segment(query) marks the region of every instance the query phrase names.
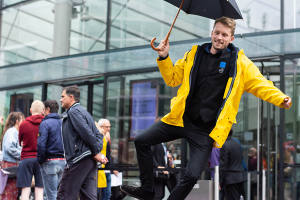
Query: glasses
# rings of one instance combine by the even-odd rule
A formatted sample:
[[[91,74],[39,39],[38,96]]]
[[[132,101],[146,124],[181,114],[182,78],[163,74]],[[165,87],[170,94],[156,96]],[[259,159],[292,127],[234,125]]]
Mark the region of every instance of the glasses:
[[[112,126],[102,126],[100,127],[106,128],[110,128]]]

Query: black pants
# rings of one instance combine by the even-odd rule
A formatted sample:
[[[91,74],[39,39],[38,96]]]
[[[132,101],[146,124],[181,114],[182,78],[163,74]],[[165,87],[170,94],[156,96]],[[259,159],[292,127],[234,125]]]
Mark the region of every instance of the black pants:
[[[154,178],[154,193],[155,191],[154,199],[152,200],[162,200],[164,198],[165,194],[165,186],[166,186],[170,193],[175,187],[177,182],[176,178],[176,174],[171,174],[169,178],[168,179],[164,179]]]
[[[68,168],[66,167],[63,173],[58,192],[57,200],[77,200],[79,196],[81,200],[97,200],[97,176],[96,178],[97,172],[97,166],[95,162],[92,157],[88,157],[79,161]]]
[[[190,192],[200,176],[203,169],[207,166],[209,157],[211,152],[213,141],[208,135],[208,133],[203,132],[197,127],[190,124],[185,124],[185,127],[181,127],[173,126],[166,124],[160,121],[151,126],[150,128],[141,134],[136,136],[135,143],[137,154],[138,163],[140,168],[140,173],[141,185],[143,189],[149,191],[153,191],[154,189],[153,185],[154,181],[153,172],[153,160],[152,156],[151,145],[157,144],[170,141],[181,138],[185,138],[189,144],[190,148],[190,158],[187,164],[187,166],[183,175],[180,179],[178,183],[171,193],[168,199],[171,200],[176,199],[181,200],[185,198]]]
[[[241,194],[244,198],[245,200],[244,183],[245,182],[240,182],[242,183],[238,183],[225,185],[224,192],[225,200],[240,200],[240,198]]]
[[[109,199],[114,200],[120,200],[125,199],[123,198],[127,195],[120,190],[120,186],[114,186],[116,187],[111,187],[111,198]]]

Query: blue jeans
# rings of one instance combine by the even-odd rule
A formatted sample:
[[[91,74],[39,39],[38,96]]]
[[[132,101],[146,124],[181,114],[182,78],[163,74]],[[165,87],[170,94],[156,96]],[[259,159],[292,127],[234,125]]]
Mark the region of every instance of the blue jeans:
[[[41,164],[41,171],[44,187],[45,192],[47,197],[47,200],[56,200],[57,195],[57,191],[59,183],[61,179],[64,169],[66,163],[65,160],[50,160]]]
[[[102,188],[101,191],[101,200],[110,200],[111,194],[111,174],[109,173],[105,173],[106,176],[107,186],[106,188]]]

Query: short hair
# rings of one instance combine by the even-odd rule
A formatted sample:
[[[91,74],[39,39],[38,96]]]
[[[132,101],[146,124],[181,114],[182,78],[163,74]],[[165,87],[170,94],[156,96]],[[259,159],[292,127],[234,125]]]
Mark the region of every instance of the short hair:
[[[50,108],[50,113],[58,113],[59,106],[56,100],[48,100],[44,101],[45,108]]]
[[[70,86],[63,88],[63,92],[64,90],[68,96],[73,95],[76,102],[79,102],[80,100],[80,90],[77,85],[72,85],[74,86]]]
[[[213,25],[214,28],[217,23],[221,23],[231,29],[232,36],[233,34],[234,36],[236,25],[236,23],[234,19],[232,18],[227,17],[223,16],[224,17],[221,17],[215,20],[214,25],[214,27]]]
[[[43,114],[45,107],[42,101],[38,100],[35,100],[31,105],[31,109],[30,107],[32,114]]]
[[[107,122],[108,123],[109,123],[111,122],[107,119],[101,118],[101,120],[100,118],[98,122],[99,126],[103,126],[103,124]]]

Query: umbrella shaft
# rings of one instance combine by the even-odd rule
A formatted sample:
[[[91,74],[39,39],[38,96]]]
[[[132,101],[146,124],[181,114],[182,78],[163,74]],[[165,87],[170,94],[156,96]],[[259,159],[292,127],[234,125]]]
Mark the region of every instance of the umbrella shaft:
[[[166,36],[165,41],[168,41],[170,35],[173,27],[179,14],[181,9],[182,9],[184,2],[184,0],[182,0],[181,4],[175,17],[175,19],[174,19],[169,31],[167,35]]]

